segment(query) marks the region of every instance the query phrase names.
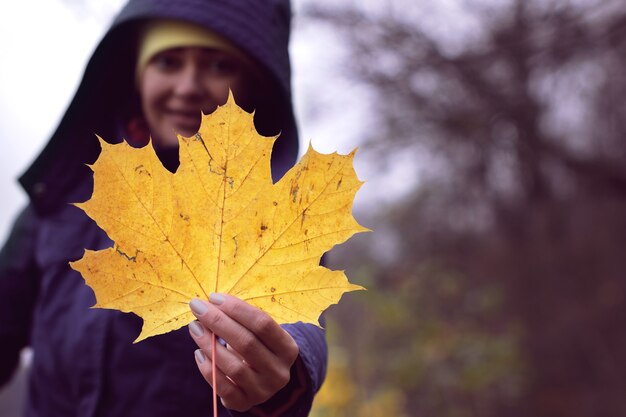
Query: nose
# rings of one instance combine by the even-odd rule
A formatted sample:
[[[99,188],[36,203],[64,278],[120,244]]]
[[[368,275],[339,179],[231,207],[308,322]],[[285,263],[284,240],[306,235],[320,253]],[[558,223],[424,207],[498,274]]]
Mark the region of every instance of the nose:
[[[200,72],[196,66],[192,65],[187,65],[179,72],[174,89],[175,94],[183,98],[194,99],[200,99],[203,95],[202,84],[200,76]]]

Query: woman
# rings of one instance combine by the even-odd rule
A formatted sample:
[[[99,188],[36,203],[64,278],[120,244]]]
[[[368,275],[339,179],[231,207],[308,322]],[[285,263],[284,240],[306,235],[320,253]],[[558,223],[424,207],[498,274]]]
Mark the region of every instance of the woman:
[[[288,1],[228,0],[130,0],[94,52],[74,99],[46,148],[20,180],[30,197],[30,203],[17,220],[0,259],[0,382],[7,381],[17,364],[20,348],[30,344],[34,353],[29,384],[27,416],[205,416],[211,414],[210,333],[217,333],[229,344],[217,347],[217,393],[221,396],[220,415],[306,415],[325,374],[326,348],[322,331],[315,326],[300,324],[280,326],[247,304],[230,296],[213,295],[210,301],[193,300],[190,307],[198,319],[190,327],[132,344],[142,324],[138,317],[114,311],[88,308],[96,302],[92,291],[67,263],[81,257],[85,248],[102,249],[112,244],[103,232],[77,208],[66,203],[89,199],[93,184],[86,164],[95,161],[99,148],[94,132],[111,141],[124,137],[137,146],[145,145],[149,135],[164,165],[173,171],[177,165],[176,132],[189,136],[198,129],[201,110],[207,113],[226,100],[229,87],[240,105],[255,112],[255,126],[264,135],[281,134],[273,151],[272,170],[276,180],[294,163],[297,152],[297,135],[291,102],[288,46],[290,10]]]

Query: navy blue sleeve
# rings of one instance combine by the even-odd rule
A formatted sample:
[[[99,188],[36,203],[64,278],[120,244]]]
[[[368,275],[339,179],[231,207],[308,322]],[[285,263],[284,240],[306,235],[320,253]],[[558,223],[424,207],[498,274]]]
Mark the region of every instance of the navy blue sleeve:
[[[38,288],[34,254],[37,224],[39,220],[31,207],[27,207],[20,214],[14,223],[13,228],[7,241],[0,252],[0,341],[0,387],[9,381],[13,374],[19,362],[19,356],[21,349],[29,343],[32,316]]]
[[[290,382],[268,401],[244,413],[228,410],[233,417],[255,416],[262,417],[270,417],[286,415],[294,417],[304,417],[308,415],[311,408],[314,396],[321,386],[326,375],[327,359],[328,354],[324,330],[312,324],[297,323],[281,325],[294,338],[300,350],[299,356],[292,368]]]

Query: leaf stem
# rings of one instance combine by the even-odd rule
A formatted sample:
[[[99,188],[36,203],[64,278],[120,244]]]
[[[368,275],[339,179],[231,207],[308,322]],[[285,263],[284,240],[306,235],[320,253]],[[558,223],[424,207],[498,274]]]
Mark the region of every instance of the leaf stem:
[[[216,388],[216,338],[215,333],[212,333],[212,341],[211,339],[212,347],[212,377],[213,399],[213,416],[218,417],[217,399]]]

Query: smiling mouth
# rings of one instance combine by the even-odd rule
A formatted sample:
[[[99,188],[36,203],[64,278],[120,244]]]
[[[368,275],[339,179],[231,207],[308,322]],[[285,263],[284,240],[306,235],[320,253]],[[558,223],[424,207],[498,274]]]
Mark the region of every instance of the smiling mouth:
[[[200,123],[200,111],[190,111],[170,110],[166,110],[165,114],[172,122],[177,131],[178,129],[180,134],[192,134],[196,132],[199,127]]]

